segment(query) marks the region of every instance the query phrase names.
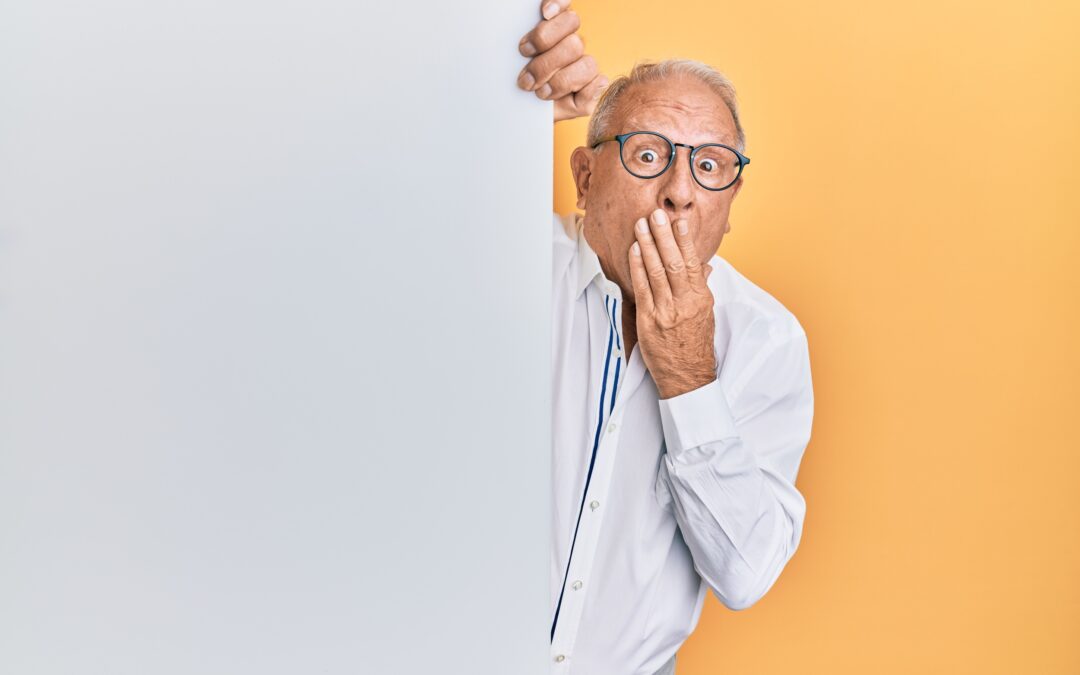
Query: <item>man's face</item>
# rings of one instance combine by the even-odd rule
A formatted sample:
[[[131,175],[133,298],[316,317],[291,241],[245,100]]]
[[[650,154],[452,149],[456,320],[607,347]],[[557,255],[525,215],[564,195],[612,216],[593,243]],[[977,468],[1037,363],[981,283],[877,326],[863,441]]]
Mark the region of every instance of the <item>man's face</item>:
[[[658,209],[666,211],[670,223],[686,218],[701,263],[707,262],[716,252],[727,229],[730,206],[742,185],[742,178],[726,190],[712,191],[701,187],[692,176],[688,157],[690,150],[679,146],[672,164],[662,175],[649,179],[635,177],[625,170],[620,160],[618,141],[609,141],[592,150],[581,146],[573,152],[571,163],[578,191],[577,207],[584,210],[584,232],[589,245],[597,252],[605,276],[620,286],[625,303],[633,303],[633,292],[628,259],[629,250],[635,239],[633,228],[636,221]],[[722,143],[736,148],[737,133],[734,121],[723,99],[706,85],[693,78],[676,77],[662,81],[630,86],[620,97],[611,131],[616,134],[637,131],[652,131],[664,135],[673,142],[696,146],[707,143]]]

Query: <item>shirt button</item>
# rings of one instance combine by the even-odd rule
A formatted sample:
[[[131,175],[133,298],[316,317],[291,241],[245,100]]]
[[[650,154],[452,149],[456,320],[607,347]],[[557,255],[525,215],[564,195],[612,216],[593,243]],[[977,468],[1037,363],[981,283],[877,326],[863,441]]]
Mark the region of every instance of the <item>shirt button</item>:
[[[616,423],[612,422],[611,422],[608,427],[607,431],[610,433],[614,432],[616,428]]]
[[[614,353],[616,357],[621,356],[622,352],[620,348],[616,348],[614,351]]]
[[[583,584],[580,580],[575,580],[572,586],[575,590],[577,590],[581,588]]]
[[[557,656],[553,659],[557,662],[561,662],[565,660],[565,656],[561,654]]]
[[[595,500],[594,500],[590,502],[590,507],[592,510],[596,510],[599,506],[599,502]]]

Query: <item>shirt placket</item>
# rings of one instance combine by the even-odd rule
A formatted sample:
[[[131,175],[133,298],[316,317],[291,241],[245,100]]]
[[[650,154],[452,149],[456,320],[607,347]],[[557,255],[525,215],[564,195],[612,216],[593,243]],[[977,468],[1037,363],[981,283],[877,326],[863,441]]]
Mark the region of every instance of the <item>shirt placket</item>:
[[[605,365],[609,370],[608,382],[601,381],[607,392],[598,416],[602,422],[596,442],[595,462],[585,495],[570,561],[564,584],[556,629],[551,646],[554,673],[571,673],[572,657],[579,631],[581,616],[590,582],[594,577],[593,566],[600,534],[606,512],[606,502],[621,430],[622,405],[616,405],[615,398],[623,387],[618,380],[621,376],[625,385],[625,365],[618,319],[618,299],[609,293],[605,298],[605,309],[613,337],[610,352],[605,348]]]

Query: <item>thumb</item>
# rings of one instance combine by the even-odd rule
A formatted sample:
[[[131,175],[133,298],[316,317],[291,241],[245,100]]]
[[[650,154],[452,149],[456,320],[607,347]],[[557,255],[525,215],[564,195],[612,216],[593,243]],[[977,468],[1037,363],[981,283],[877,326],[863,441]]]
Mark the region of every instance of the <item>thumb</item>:
[[[713,270],[712,266],[707,263],[702,266],[703,267],[705,271],[704,278],[707,279]]]

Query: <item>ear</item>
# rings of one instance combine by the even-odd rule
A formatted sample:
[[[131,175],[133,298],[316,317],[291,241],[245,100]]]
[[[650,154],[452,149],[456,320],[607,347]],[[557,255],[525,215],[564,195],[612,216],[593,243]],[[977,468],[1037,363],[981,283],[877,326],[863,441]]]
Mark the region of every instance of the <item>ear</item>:
[[[731,189],[733,190],[732,197],[732,201],[737,196],[743,184],[744,179],[741,175],[733,185]]]
[[[577,193],[577,208],[584,210],[586,206],[586,199],[589,188],[594,154],[592,150],[583,146],[579,146],[573,152],[570,159],[571,166]]]

